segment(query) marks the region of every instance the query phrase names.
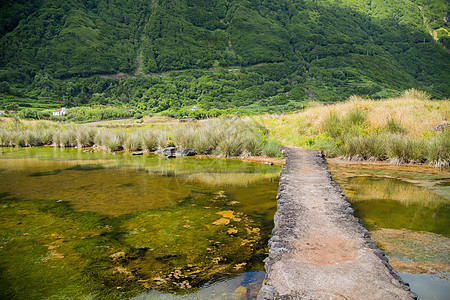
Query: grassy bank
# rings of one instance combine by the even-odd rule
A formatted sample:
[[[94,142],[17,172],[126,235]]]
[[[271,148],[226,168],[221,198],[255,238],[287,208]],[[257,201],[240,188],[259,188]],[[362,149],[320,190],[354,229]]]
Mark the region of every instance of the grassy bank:
[[[200,122],[181,124],[183,123],[172,123],[155,125],[149,124],[141,127],[127,128],[108,128],[95,126],[75,124],[62,124],[46,121],[24,121],[17,119],[4,118],[0,124],[0,145],[22,147],[48,145],[60,147],[88,147],[95,146],[108,151],[124,150],[131,151],[136,151],[140,150],[149,152],[171,146],[179,147],[183,149],[192,148],[199,154],[211,154],[225,157],[242,156],[252,156],[263,155],[273,157],[280,155],[280,145],[278,141],[269,137],[267,132],[263,126],[251,119],[211,119]]]
[[[310,103],[308,108],[296,114],[263,116],[260,120],[286,145],[292,145],[321,150],[329,157],[340,157],[351,160],[389,161],[394,164],[410,163],[429,163],[438,167],[445,167],[450,165],[450,131],[446,120],[450,115],[450,100],[431,101],[426,93],[412,89],[407,91],[399,98],[380,100],[368,100],[353,96],[345,102],[326,106],[319,103]]]
[[[253,117],[209,119],[193,123],[179,123],[167,118],[156,117],[161,123],[154,123],[147,117],[137,123],[133,120],[129,121],[106,121],[90,125],[64,124],[46,121],[30,121],[11,118],[0,118],[0,146],[23,146],[52,145],[60,147],[68,147],[72,146],[87,147],[95,145],[104,150],[153,151],[170,146],[193,149],[200,154],[213,154],[225,157],[257,155],[279,156],[281,144],[322,150],[328,157],[339,157],[349,160],[388,161],[393,164],[414,163],[428,163],[437,167],[450,167],[450,131],[447,119],[450,115],[450,100],[429,100],[429,94],[412,89],[405,92],[401,97],[382,100],[368,100],[353,96],[344,102],[331,105],[327,105],[317,102],[310,102],[305,109],[297,113],[281,115],[276,114]]]

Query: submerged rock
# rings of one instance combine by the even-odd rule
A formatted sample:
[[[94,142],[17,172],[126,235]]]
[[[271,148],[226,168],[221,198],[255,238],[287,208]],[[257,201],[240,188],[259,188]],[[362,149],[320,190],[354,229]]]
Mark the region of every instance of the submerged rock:
[[[225,218],[221,218],[212,223],[214,225],[226,225],[230,223],[230,219]]]
[[[122,251],[120,252],[118,252],[111,255],[109,257],[114,261],[126,259],[126,253]]]
[[[143,152],[133,152],[131,153],[129,154],[131,155],[143,155]]]
[[[243,286],[239,286],[234,292],[232,296],[232,299],[247,299],[247,288]]]
[[[91,150],[85,150],[82,152],[87,153],[93,153],[93,151]]]

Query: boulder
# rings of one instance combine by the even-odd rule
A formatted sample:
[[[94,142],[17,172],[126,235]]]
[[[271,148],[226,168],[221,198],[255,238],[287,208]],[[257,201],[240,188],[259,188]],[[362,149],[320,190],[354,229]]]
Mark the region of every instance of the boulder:
[[[143,155],[143,152],[133,152],[131,153],[129,154],[131,155]]]
[[[192,149],[188,148],[186,149],[184,149],[181,154],[183,156],[193,156],[197,155],[196,151]]]
[[[162,154],[166,157],[168,158],[172,158],[176,157],[176,152],[177,148],[175,147],[167,147],[162,150]]]

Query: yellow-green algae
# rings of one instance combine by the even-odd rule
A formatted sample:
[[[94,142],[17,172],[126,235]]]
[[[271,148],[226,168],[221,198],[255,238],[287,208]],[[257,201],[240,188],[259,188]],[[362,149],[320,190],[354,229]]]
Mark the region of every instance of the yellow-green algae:
[[[450,195],[449,191],[450,183],[449,169],[439,169],[414,165],[394,166],[382,163],[360,163],[339,161],[334,159],[327,162],[335,180],[339,183],[355,210],[355,216],[361,219],[363,225],[372,232],[372,238],[386,254],[394,268],[406,281],[410,280],[411,289],[418,294],[420,299],[447,299],[441,297],[450,292],[450,258],[449,254],[450,240]]]
[[[86,153],[72,149],[3,149],[0,153],[1,170],[0,175],[0,264],[1,274],[0,289],[5,298],[36,299],[85,298],[106,299],[131,298],[144,292],[154,290],[164,293],[195,293],[207,283],[237,276],[243,272],[263,270],[262,263],[276,205],[275,196],[280,168],[262,164],[212,159],[162,159],[152,155],[132,158],[126,154]],[[223,174],[234,173],[240,180],[223,181],[219,186],[196,178],[195,174]],[[222,217],[229,221],[222,224],[213,224]]]

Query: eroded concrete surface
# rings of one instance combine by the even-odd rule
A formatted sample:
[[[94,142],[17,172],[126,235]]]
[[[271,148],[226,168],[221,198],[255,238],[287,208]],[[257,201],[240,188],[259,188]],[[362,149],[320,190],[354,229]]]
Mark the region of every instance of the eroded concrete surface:
[[[272,237],[269,242],[270,253],[265,263],[267,273],[265,282],[259,294],[258,299],[364,299],[412,299],[417,298],[393,271],[383,253],[370,238],[370,234],[353,215],[353,210],[339,186],[333,182],[320,152],[295,148],[287,148],[287,162],[282,171],[277,199],[278,203],[278,211],[275,217],[275,224]]]

